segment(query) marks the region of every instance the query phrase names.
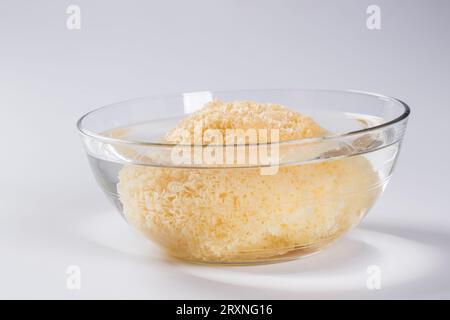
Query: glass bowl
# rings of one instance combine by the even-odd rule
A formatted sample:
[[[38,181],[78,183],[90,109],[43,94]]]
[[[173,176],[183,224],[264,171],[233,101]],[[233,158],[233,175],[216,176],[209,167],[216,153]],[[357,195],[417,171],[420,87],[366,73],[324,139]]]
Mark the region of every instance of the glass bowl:
[[[384,190],[392,174],[399,151],[410,111],[408,106],[399,100],[376,94],[352,91],[308,90],[287,89],[216,92],[208,91],[134,99],[103,107],[84,115],[78,122],[78,127],[92,170],[99,185],[127,222],[174,257],[190,262],[228,264],[264,263],[287,260],[315,252],[336,240],[361,221]],[[276,103],[309,116],[327,131],[322,136],[297,139],[250,139],[250,133],[245,132],[243,140],[236,139],[231,143],[174,143],[164,139],[166,133],[188,115],[202,108],[206,103],[216,99],[227,101],[255,101],[259,103]]]

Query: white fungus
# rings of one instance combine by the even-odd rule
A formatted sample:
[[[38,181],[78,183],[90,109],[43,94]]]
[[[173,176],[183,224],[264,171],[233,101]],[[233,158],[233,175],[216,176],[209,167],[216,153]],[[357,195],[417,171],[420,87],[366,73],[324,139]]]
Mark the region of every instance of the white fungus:
[[[203,169],[125,165],[119,173],[118,191],[124,214],[129,222],[147,236],[160,244],[172,255],[182,259],[203,262],[239,262],[269,260],[304,250],[314,250],[333,240],[358,222],[371,206],[379,192],[379,181],[369,162],[362,155],[335,160],[282,166],[275,175],[261,175],[259,168],[225,168]],[[312,119],[277,104],[260,104],[248,101],[228,103],[213,101],[197,112],[185,118],[174,128],[167,133],[166,140],[174,143],[198,142],[192,140],[195,123],[202,121],[202,130],[213,129],[221,130],[225,136],[225,129],[278,129],[281,141],[324,136],[327,132]]]

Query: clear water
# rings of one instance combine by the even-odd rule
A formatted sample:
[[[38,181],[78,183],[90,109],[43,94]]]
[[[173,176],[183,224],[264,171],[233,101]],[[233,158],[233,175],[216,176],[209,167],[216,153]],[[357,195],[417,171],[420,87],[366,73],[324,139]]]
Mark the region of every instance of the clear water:
[[[89,162],[96,179],[98,183],[107,196],[122,213],[122,206],[117,191],[117,186],[119,173],[125,162],[118,157],[104,156],[106,157],[96,157],[88,155]],[[156,122],[150,121],[108,131],[104,135],[135,141],[158,141],[162,138],[169,128],[173,127],[179,122],[180,118],[173,118],[163,121],[159,120]],[[314,118],[325,128],[333,132],[340,132],[352,130],[358,130],[373,126],[382,123],[382,119],[377,117],[354,114],[342,114],[338,115],[334,114],[321,113],[315,114]],[[373,169],[378,175],[380,182],[380,188],[384,188],[393,170],[399,149],[399,142],[358,156],[363,157],[369,161]],[[369,139],[366,141],[362,141],[360,145],[352,146],[347,145],[337,150],[329,150],[341,158],[355,151],[355,148],[365,148],[367,144],[382,144],[382,141],[374,141]],[[311,111],[307,114],[315,113]]]
[[[399,142],[388,144],[390,132],[385,131],[376,134],[370,133],[335,144],[320,143],[320,148],[314,149],[313,156],[306,162],[292,162],[281,165],[299,166],[328,161],[345,161],[351,157],[359,157],[368,161],[345,162],[343,167],[338,165],[337,174],[323,175],[324,170],[335,170],[333,166],[313,166],[313,170],[286,170],[297,175],[302,183],[284,193],[295,196],[283,199],[280,204],[269,194],[261,193],[262,197],[277,205],[295,203],[295,212],[321,212],[327,212],[326,217],[338,216],[331,222],[324,223],[320,215],[301,215],[301,221],[288,226],[301,236],[305,224],[303,220],[313,216],[314,230],[320,235],[311,240],[290,241],[285,247],[270,246],[241,251],[229,252],[231,259],[226,254],[220,257],[202,256],[201,262],[218,263],[247,263],[289,260],[295,257],[312,253],[338,238],[364,217],[376,199],[383,191],[390,177],[396,161],[400,145]],[[194,241],[199,232],[189,235],[176,242],[179,237],[179,230],[171,227],[169,235],[140,221],[148,221],[154,218],[163,220],[171,216],[170,209],[159,210],[160,203],[156,200],[148,201],[147,196],[154,194],[152,183],[155,176],[147,175],[148,170],[141,171],[131,167],[131,176],[137,178],[146,187],[150,185],[149,193],[144,194],[146,208],[142,209],[143,198],[133,196],[142,194],[140,189],[126,188],[130,193],[126,194],[124,204],[127,217],[118,194],[119,175],[124,166],[130,166],[130,160],[140,159],[146,156],[149,148],[153,154],[164,152],[162,148],[146,147],[142,150],[132,145],[121,146],[106,144],[96,149],[103,151],[96,156],[88,155],[91,168],[99,185],[124,218],[128,218],[129,222],[140,230],[142,234],[161,245],[170,254],[181,259],[198,262],[199,245]],[[174,127],[180,119],[168,119],[167,121],[147,122],[107,131],[104,135],[128,140],[143,141],[159,141],[170,127]],[[338,115],[344,119],[337,119],[327,113],[313,117],[325,128],[333,132],[339,132],[362,129],[380,124],[382,119],[352,114]],[[208,219],[220,216],[223,210],[221,202],[213,202],[202,217]],[[260,198],[256,202],[253,198],[251,205],[259,209],[258,214],[267,214]],[[309,152],[302,147],[295,146],[289,146],[287,151],[296,154]],[[242,234],[252,234],[255,226],[251,221],[238,224],[251,230]],[[176,219],[191,217],[190,213],[202,208],[193,206]],[[249,172],[252,184],[262,182],[253,173]],[[269,182],[275,181],[274,187],[279,188],[287,181],[274,179]],[[235,206],[230,212],[239,213],[238,217],[247,217],[247,211],[238,212]],[[202,168],[201,170],[218,170],[237,170],[232,168]],[[171,170],[192,170],[188,168],[171,167]],[[237,175],[230,176],[233,181],[243,172],[239,171]],[[137,166],[158,166],[144,163]],[[202,199],[204,194],[200,192],[196,197]],[[320,177],[318,184],[315,177],[318,172]],[[238,170],[254,170],[254,168],[242,168]],[[315,190],[319,190],[320,196],[314,195]],[[164,188],[170,189],[170,181]],[[252,187],[249,183],[248,190],[252,191]],[[210,211],[217,207],[219,211]],[[201,182],[205,176],[200,175]],[[287,175],[279,177],[284,180]],[[285,215],[289,220],[292,216]],[[346,171],[340,171],[344,166]],[[135,180],[130,180],[133,186]],[[145,188],[140,183],[139,188]],[[356,184],[352,181],[361,181]],[[366,162],[370,163],[369,169]]]

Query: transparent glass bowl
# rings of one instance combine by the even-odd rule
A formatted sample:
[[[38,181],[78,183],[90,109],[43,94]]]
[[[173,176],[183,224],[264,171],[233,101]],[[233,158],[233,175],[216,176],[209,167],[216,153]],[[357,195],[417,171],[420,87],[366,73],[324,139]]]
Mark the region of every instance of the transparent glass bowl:
[[[337,239],[360,222],[383,191],[392,174],[406,127],[410,110],[406,104],[396,99],[375,94],[349,91],[307,90],[253,90],[255,91],[203,92],[141,98],[102,107],[83,116],[77,123],[94,175],[100,186],[126,220],[146,237],[157,243],[172,256],[192,262],[230,264],[261,263],[286,260],[315,252]],[[269,159],[273,160],[276,149],[277,161],[253,162],[249,160],[218,163],[199,161],[186,162],[175,160],[173,155],[180,151],[204,155],[220,145],[178,145],[165,142],[162,137],[182,119],[213,99],[228,101],[252,100],[261,103],[277,103],[312,117],[328,133],[322,137],[266,143],[246,143],[234,146],[247,156],[251,147],[269,152]]]

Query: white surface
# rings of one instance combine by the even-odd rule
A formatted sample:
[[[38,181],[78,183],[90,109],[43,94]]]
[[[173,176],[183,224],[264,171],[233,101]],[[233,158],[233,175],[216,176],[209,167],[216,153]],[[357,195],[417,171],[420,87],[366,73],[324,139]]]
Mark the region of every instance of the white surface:
[[[67,31],[65,9],[70,3],[50,1],[0,1],[0,132],[2,176],[0,180],[0,298],[377,298],[450,298],[450,244],[448,130],[450,91],[450,45],[446,33],[450,27],[450,3],[446,1],[376,1],[382,10],[382,31],[368,31],[365,25],[367,1],[324,1],[172,1],[153,3],[142,1],[113,2],[107,1],[75,1],[82,9],[82,30]],[[395,174],[385,194],[358,230],[320,254],[288,263],[254,267],[211,268],[179,264],[161,257],[150,245],[134,235],[95,185],[74,126],[77,117],[97,106],[147,94],[242,88],[273,88],[277,87],[310,87],[374,91],[400,98],[411,104],[413,113]],[[82,276],[81,290],[67,290],[66,285],[66,267],[79,264]],[[368,290],[366,269],[369,265],[379,265],[382,273],[382,290]]]

